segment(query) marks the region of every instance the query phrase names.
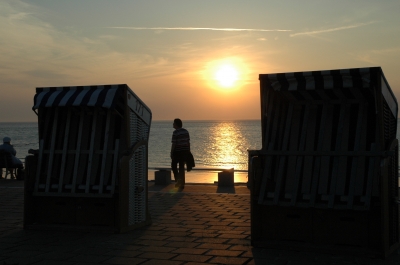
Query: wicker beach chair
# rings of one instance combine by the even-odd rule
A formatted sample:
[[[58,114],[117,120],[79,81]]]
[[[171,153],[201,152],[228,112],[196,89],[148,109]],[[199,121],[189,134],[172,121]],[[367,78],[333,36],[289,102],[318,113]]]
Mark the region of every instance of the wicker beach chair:
[[[7,176],[10,175],[10,179],[11,179],[15,178],[17,170],[18,167],[14,166],[12,158],[12,154],[6,151],[2,150],[0,150],[0,160],[1,178],[2,176],[3,169],[5,169],[5,174],[4,178],[7,179]]]
[[[396,137],[398,105],[380,67],[364,68],[260,75],[261,99],[262,149],[249,151],[249,176],[252,200],[252,244],[256,246],[272,245],[333,249],[343,246],[372,250],[386,256],[399,246],[398,213],[398,141]]]
[[[127,85],[106,85],[104,86],[36,88],[33,110],[38,114],[39,149],[32,155],[26,157],[25,212],[24,227],[28,228],[41,226],[62,225],[77,227],[82,226],[94,228],[102,228],[122,232],[151,223],[147,202],[147,164],[148,140],[151,121],[151,111],[133,92]]]

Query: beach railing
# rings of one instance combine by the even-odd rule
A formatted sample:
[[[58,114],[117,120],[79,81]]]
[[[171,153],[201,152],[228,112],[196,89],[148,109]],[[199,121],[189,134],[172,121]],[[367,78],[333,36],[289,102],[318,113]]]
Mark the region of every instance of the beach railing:
[[[249,178],[251,189],[251,224],[252,245],[257,246],[286,246],[331,250],[343,250],[345,246],[386,256],[399,246],[398,140],[396,138],[397,116],[397,102],[384,77],[381,68],[369,68],[260,75],[262,126],[262,150],[249,150]]]
[[[37,88],[34,109],[38,113],[39,148],[26,158],[25,203],[24,228],[30,228],[39,226],[64,225],[76,227],[82,226],[102,228],[122,232],[150,223],[147,201],[147,186],[148,178],[147,164],[148,140],[151,121],[151,110],[125,85],[109,85],[107,86]]]

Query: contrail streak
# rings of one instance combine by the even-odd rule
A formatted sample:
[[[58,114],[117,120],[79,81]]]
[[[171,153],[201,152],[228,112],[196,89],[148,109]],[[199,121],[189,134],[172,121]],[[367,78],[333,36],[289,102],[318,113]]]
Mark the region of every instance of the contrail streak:
[[[276,29],[248,29],[228,28],[205,28],[185,27],[107,27],[105,28],[116,29],[139,30],[173,30],[192,31],[199,30],[220,31],[244,31],[263,32],[287,32],[292,30]]]
[[[346,26],[329,29],[321,30],[317,31],[313,31],[296,33],[289,35],[292,37],[302,35],[311,35],[323,33],[344,30],[361,27],[362,26],[364,26],[375,23],[376,22],[371,22],[367,23],[361,23],[359,24]]]

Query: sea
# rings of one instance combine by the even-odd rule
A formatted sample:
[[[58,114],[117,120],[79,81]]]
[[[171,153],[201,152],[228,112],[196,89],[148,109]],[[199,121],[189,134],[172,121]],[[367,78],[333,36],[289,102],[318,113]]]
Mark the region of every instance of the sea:
[[[191,140],[191,151],[195,159],[196,168],[213,169],[220,169],[235,168],[235,182],[245,182],[248,174],[246,173],[248,162],[247,150],[256,150],[261,149],[261,120],[237,120],[235,121],[184,121],[183,127],[189,131]],[[150,129],[148,153],[149,180],[154,180],[154,169],[158,167],[166,168],[170,167],[171,160],[170,157],[171,141],[173,130],[172,120],[170,121],[152,121]],[[0,140],[6,136],[12,138],[11,143],[16,150],[18,158],[24,161],[29,149],[39,149],[38,129],[37,122],[24,122],[6,123],[2,122],[0,125]],[[204,178],[204,172],[201,177],[199,172],[195,170],[187,174],[187,180],[194,182],[214,182],[217,174]]]
[[[262,148],[261,137],[261,120],[237,120],[235,121],[184,121],[183,127],[189,131],[191,140],[191,150],[195,159],[196,169],[200,168],[207,169],[220,169],[235,168],[235,182],[247,182],[247,173],[248,159],[247,150],[258,150]],[[156,167],[169,168],[171,160],[170,156],[171,141],[173,129],[172,121],[152,121],[149,138],[148,153],[149,180],[154,180],[154,172]],[[38,132],[38,127],[36,122],[22,122],[8,123],[0,122],[0,140],[7,135],[12,139],[11,143],[17,151],[17,157],[23,161],[28,154],[28,149],[38,149],[39,145]],[[217,180],[217,173],[201,172],[194,170],[186,175],[187,181],[191,182],[212,183]],[[398,119],[397,126],[397,139],[400,139],[399,121]]]

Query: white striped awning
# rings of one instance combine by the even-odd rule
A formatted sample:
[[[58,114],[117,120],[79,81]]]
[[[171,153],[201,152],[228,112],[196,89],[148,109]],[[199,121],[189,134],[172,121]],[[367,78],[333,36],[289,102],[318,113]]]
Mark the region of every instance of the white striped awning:
[[[34,98],[34,103],[33,110],[43,107],[73,106],[96,106],[106,108],[114,108],[118,89],[119,89],[127,85],[123,84],[124,85],[108,85],[86,86],[57,87],[46,87],[36,88],[36,94]]]
[[[320,71],[312,71],[285,73],[263,74],[258,75],[261,82],[261,86],[268,89],[272,89],[276,91],[285,91],[289,92],[302,91],[307,92],[307,91],[354,88],[363,89],[373,89],[377,87],[380,87],[385,100],[387,103],[394,116],[397,117],[397,101],[384,76],[381,67],[371,67],[367,68],[360,68],[344,69]]]

